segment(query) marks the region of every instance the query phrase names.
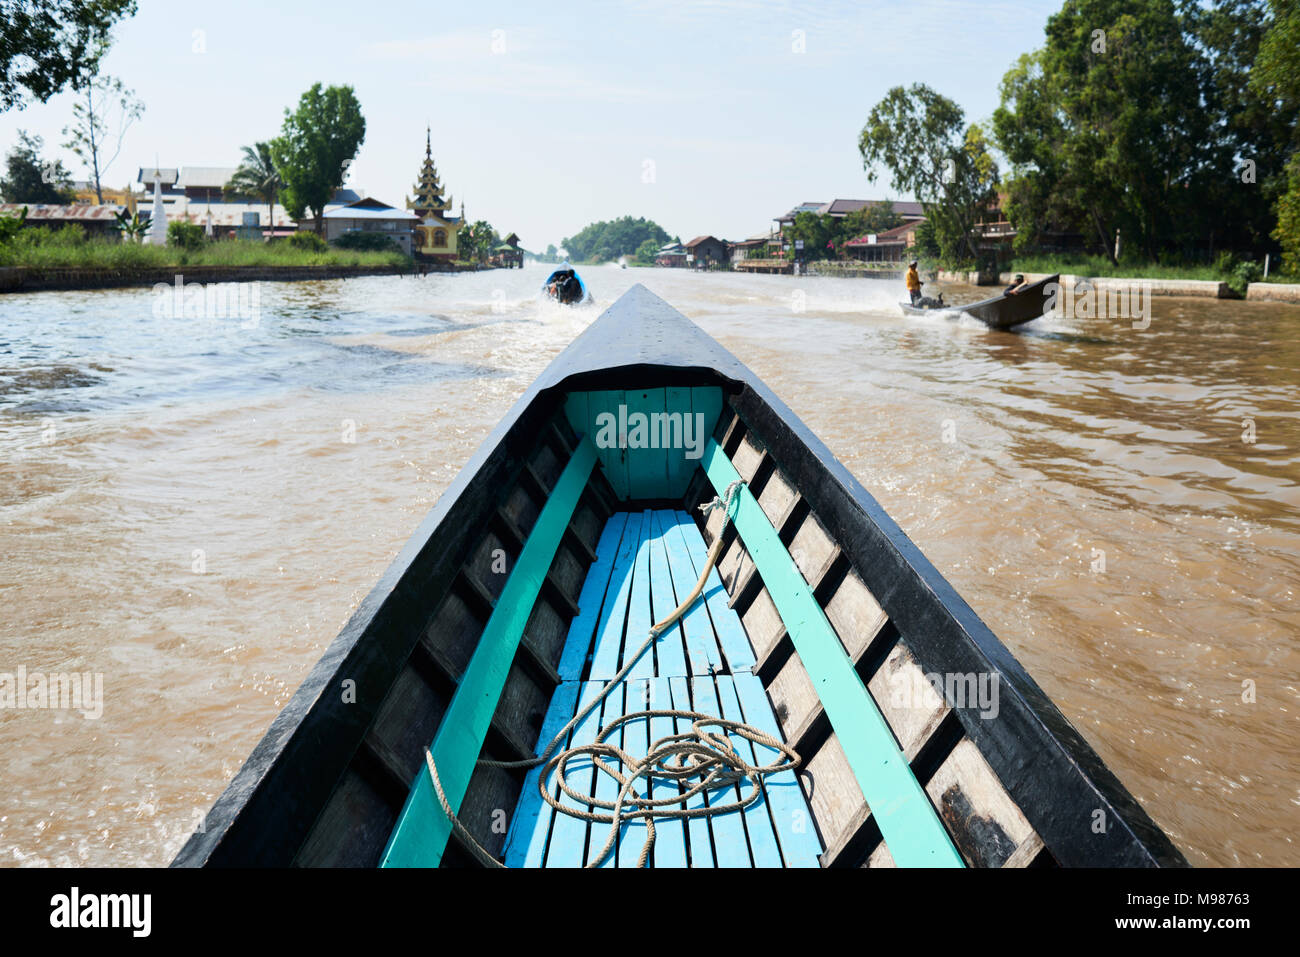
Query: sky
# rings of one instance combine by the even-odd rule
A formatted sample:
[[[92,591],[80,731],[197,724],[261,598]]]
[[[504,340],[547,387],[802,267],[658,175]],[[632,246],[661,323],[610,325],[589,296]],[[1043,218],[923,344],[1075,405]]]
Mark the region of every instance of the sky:
[[[139,166],[236,166],[243,146],[278,134],[284,114],[313,83],[352,85],[360,101],[368,130],[346,185],[400,208],[411,194],[424,154],[426,124],[432,127],[433,159],[458,211],[520,235],[524,247],[539,252],[595,221],[627,215],[650,217],[682,240],[708,233],[731,241],[766,231],[775,217],[803,201],[913,198],[892,189],[886,172],[870,183],[857,150],[857,136],[872,106],[893,86],[923,82],[962,105],[970,122],[988,120],[998,103],[998,83],[1017,57],[1042,45],[1044,24],[1061,0],[786,2],[750,0],[603,0],[593,3],[302,2],[140,0],[138,14],[119,24],[101,70],[119,78],[145,102],[145,115],[131,127],[103,183],[118,188],[134,180]],[[0,114],[0,151],[9,152],[20,128],[44,137],[46,158],[61,157],[75,179],[89,178],[84,166],[61,146],[71,114],[71,94]]]

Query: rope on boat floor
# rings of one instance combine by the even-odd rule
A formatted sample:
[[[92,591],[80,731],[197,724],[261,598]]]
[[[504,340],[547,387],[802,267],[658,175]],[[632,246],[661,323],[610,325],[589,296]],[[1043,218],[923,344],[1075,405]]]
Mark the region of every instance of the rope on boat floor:
[[[546,764],[537,782],[543,799],[557,811],[588,822],[611,824],[603,849],[586,867],[599,867],[612,852],[623,824],[638,819],[646,820],[646,838],[636,866],[645,868],[656,839],[654,819],[685,819],[734,812],[749,806],[762,795],[762,777],[799,768],[801,758],[790,746],[748,724],[688,710],[646,710],[620,716],[603,727],[591,744],[575,745],[550,756],[560,742],[624,679],[645,651],[693,605],[702,593],[708,576],[718,559],[734,496],[744,482],[739,479],[729,484],[723,496],[699,507],[706,516],[715,509],[723,509],[723,521],[694,588],[669,616],[651,627],[648,637],[604,688],[556,734],[539,756],[519,761],[478,760],[478,766],[525,770]],[[692,731],[662,737],[653,743],[644,757],[634,757],[605,740],[627,722],[657,718],[692,720]],[[573,789],[566,777],[568,762],[586,754],[597,772],[609,775],[619,783],[618,797],[610,802]],[[506,867],[489,853],[458,819],[445,795],[431,751],[426,746],[425,757],[435,793],[453,828],[477,859],[488,867]],[[778,751],[781,757],[770,764],[753,765],[743,760],[729,738],[730,733]],[[748,780],[750,789],[736,800],[695,807],[685,806],[693,797],[742,786]],[[587,808],[603,808],[607,814],[562,803],[546,785],[554,772],[560,791]],[[650,799],[651,785],[662,781],[654,790],[679,791],[667,797]],[[635,782],[644,779],[646,797],[639,794]],[[612,758],[625,774],[600,758]]]

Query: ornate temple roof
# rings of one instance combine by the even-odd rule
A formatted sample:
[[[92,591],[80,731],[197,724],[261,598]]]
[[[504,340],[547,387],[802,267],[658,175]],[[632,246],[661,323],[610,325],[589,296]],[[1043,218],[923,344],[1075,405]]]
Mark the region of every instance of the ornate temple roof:
[[[407,208],[412,209],[425,216],[429,211],[441,211],[451,208],[452,204],[451,198],[443,195],[444,190],[431,154],[431,132],[427,127],[426,134],[426,154],[421,168],[419,180],[414,186],[415,198],[407,202]]]

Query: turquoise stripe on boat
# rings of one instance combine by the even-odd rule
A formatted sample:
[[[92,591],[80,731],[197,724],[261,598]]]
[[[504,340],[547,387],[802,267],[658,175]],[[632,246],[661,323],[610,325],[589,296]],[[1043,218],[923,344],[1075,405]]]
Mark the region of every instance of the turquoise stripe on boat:
[[[446,795],[454,810],[460,807],[522,635],[565,529],[570,522],[597,457],[594,443],[584,436],[556,483],[520,553],[442,721],[431,748]],[[421,767],[380,863],[384,867],[438,866],[452,828],[436,797],[427,768]]]
[[[816,688],[824,709],[897,866],[960,867],[964,864],[920,783],[916,780],[889,727],[854,668],[849,657],[780,538],[748,487],[743,485],[734,501],[731,518],[771,597],[800,658]],[[703,469],[719,495],[740,476],[722,449],[711,438],[705,449]]]

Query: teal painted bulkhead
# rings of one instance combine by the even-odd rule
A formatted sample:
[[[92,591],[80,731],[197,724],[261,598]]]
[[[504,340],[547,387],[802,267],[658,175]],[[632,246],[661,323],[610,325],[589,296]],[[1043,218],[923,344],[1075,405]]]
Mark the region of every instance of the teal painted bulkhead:
[[[674,499],[683,496],[696,469],[700,467],[705,446],[718,421],[724,403],[720,387],[669,387],[638,390],[607,390],[569,393],[565,405],[566,417],[577,435],[588,435],[596,446],[599,464],[619,501]]]

